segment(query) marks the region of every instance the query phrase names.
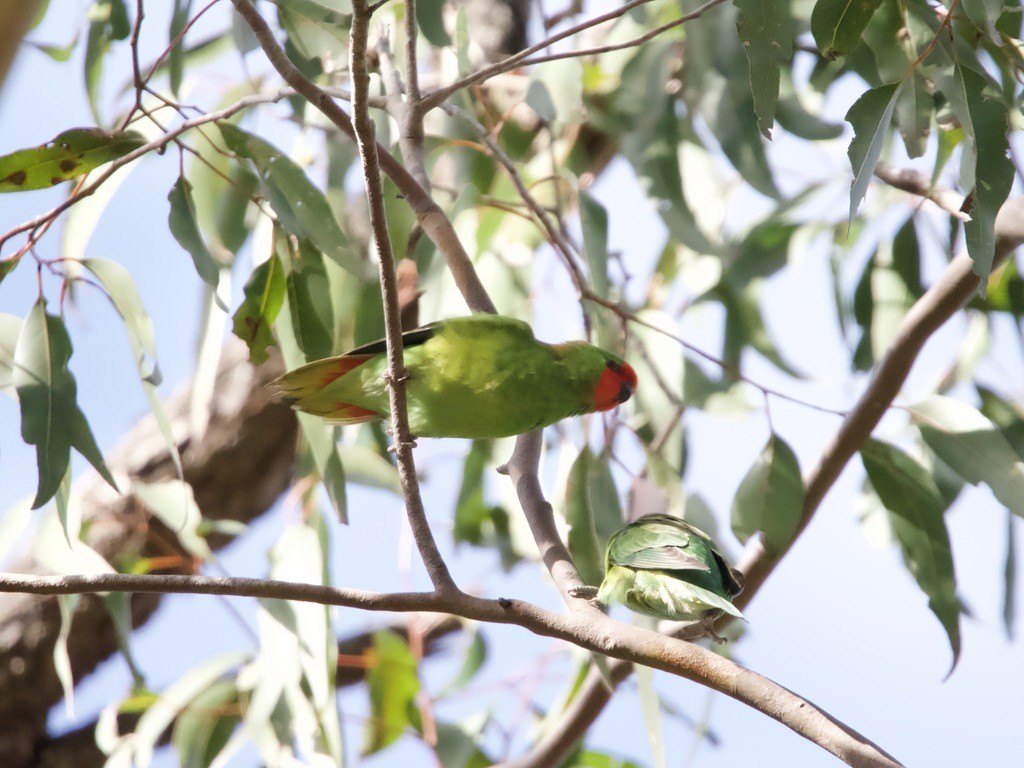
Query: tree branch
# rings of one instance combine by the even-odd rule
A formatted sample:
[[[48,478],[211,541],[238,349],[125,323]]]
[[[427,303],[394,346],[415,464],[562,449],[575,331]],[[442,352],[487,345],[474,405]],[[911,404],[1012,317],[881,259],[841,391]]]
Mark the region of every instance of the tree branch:
[[[366,63],[367,36],[370,13],[366,0],[354,0],[350,36],[350,67],[353,85],[353,126],[362,166],[371,226],[378,256],[386,336],[388,389],[394,438],[393,444],[409,523],[428,574],[436,590],[442,593],[458,590],[430,530],[418,485],[412,448],[414,444],[409,428],[406,395],[406,382],[409,377],[404,365],[402,332],[395,263],[387,221],[378,160],[378,144],[375,138],[375,126],[369,115],[368,97],[369,79]]]
[[[0,593],[67,594],[88,594],[103,592],[212,594],[291,600],[380,611],[425,611],[449,613],[473,620],[520,626],[539,635],[560,639],[598,653],[646,665],[706,685],[764,713],[853,766],[869,768],[896,768],[900,763],[853,730],[803,698],[764,677],[699,646],[608,619],[595,623],[589,615],[571,614],[565,617],[518,600],[487,600],[456,591],[448,593],[385,593],[270,580],[200,576],[107,574],[83,576],[38,576],[18,574],[0,574]]]

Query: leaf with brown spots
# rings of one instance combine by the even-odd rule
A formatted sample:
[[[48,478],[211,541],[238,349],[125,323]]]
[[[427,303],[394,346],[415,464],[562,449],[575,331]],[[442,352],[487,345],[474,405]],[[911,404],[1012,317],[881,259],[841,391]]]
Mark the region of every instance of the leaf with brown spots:
[[[95,128],[76,128],[67,130],[41,146],[19,150],[0,157],[0,192],[9,192],[48,188],[85,174],[100,166],[124,156],[145,144],[145,138],[136,131],[111,133]]]

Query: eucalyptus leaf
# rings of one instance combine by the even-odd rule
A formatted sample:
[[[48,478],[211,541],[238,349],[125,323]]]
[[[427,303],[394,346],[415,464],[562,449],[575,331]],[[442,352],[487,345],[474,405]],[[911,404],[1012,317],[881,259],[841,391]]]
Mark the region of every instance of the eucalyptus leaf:
[[[168,221],[169,229],[177,241],[191,256],[197,272],[202,280],[210,287],[213,292],[219,307],[226,312],[227,306],[219,294],[221,266],[208,249],[199,229],[191,183],[182,176],[176,182],[168,196],[170,211]]]
[[[945,502],[926,468],[896,446],[870,438],[861,449],[861,456],[870,481],[882,502],[889,511],[892,528],[899,542],[909,570],[929,599],[929,606],[946,631],[953,654],[951,673],[959,658],[960,648],[959,618],[961,609],[956,593],[956,582],[950,542],[943,516]]]
[[[988,485],[997,499],[1016,515],[1024,517],[1024,464],[996,425],[974,408],[957,400],[942,396],[934,396],[912,406],[908,409],[928,446],[952,469],[972,484],[984,483]]]
[[[787,443],[779,436],[772,434],[764,448],[738,487],[732,506],[732,528],[737,538],[744,542],[760,530],[764,535],[764,546],[768,557],[774,559],[784,554],[799,530],[805,491],[797,458]]]
[[[415,707],[415,699],[420,689],[416,660],[403,639],[392,631],[375,632],[372,655],[373,663],[368,670],[367,677],[371,707],[371,716],[367,723],[362,752],[364,756],[373,754],[390,745],[418,722],[418,712]]]
[[[143,146],[146,142],[144,136],[137,131],[109,132],[96,128],[73,128],[65,131],[41,146],[17,151],[0,157],[0,193],[44,189],[81,176],[105,164],[122,157]]]
[[[251,360],[254,364],[260,364],[268,360],[267,348],[275,343],[271,328],[283,304],[286,290],[286,279],[283,266],[277,254],[273,254],[267,260],[254,269],[244,288],[244,299],[233,319],[233,333],[248,345]]]
[[[351,249],[322,191],[315,186],[297,164],[266,141],[229,123],[222,122],[217,124],[227,146],[239,156],[249,159],[255,164],[269,200],[283,227],[297,237],[310,239],[322,253],[356,276],[362,276],[367,270]]]
[[[32,508],[37,508],[53,497],[69,466],[71,446],[75,448],[92,463],[97,472],[116,490],[117,486],[105,464],[88,425],[76,402],[77,384],[67,365],[72,353],[71,343],[62,319],[47,313],[45,301],[40,299],[32,308],[22,327],[15,350],[12,382],[17,391],[22,414],[22,436],[26,443],[36,446],[39,482]]]

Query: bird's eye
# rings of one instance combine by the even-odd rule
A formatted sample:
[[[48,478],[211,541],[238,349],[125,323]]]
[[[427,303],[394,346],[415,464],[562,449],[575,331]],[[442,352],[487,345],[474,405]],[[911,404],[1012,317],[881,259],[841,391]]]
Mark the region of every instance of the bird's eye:
[[[611,360],[606,361],[606,367],[614,372],[619,373],[621,372],[621,365],[616,362],[617,361]]]

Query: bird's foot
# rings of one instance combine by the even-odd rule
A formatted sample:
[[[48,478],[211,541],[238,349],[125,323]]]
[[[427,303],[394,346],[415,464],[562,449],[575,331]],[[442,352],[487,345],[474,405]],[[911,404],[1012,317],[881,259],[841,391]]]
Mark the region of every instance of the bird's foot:
[[[597,587],[586,585],[580,585],[582,586],[572,587],[567,590],[567,594],[574,598],[586,600],[595,606],[604,610],[605,606],[597,599],[598,589]]]
[[[410,439],[404,441],[396,439],[387,449],[389,452],[397,454],[400,445],[411,449],[416,448],[418,444],[416,436],[410,436]]]

